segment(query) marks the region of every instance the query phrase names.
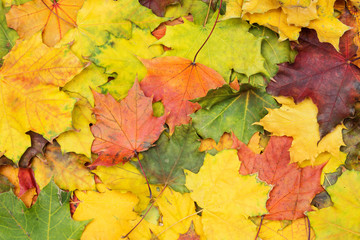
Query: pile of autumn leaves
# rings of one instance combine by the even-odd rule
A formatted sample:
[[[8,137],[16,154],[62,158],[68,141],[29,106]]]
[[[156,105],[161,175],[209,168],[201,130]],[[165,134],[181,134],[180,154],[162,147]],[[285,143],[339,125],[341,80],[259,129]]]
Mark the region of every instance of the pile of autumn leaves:
[[[347,9],[356,10],[356,6],[347,7],[340,1],[336,6],[339,19],[335,17],[334,1],[317,0],[309,1],[225,1],[221,19],[217,24],[213,34],[193,63],[192,59],[212,29],[217,12],[210,8],[208,17],[208,4],[198,0],[140,2],[152,9],[158,16],[135,0],[58,0],[19,1],[3,1],[0,10],[0,23],[5,32],[0,37],[5,43],[0,46],[3,62],[0,72],[0,150],[4,155],[1,159],[0,173],[7,178],[1,178],[0,211],[0,231],[3,238],[66,239],[117,239],[127,234],[129,239],[253,239],[356,239],[360,237],[359,219],[360,179],[358,160],[360,136],[359,113],[351,111],[359,95],[358,88],[360,71],[356,64],[357,21]],[[152,195],[150,200],[148,187],[137,160],[138,155],[150,185]],[[299,41],[294,51],[286,39]],[[251,26],[244,19],[261,25]]]

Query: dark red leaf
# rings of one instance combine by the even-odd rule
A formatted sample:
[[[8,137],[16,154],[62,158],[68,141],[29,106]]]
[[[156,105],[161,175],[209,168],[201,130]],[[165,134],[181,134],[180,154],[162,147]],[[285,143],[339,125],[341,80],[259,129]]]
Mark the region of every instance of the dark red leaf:
[[[275,81],[269,84],[267,90],[272,95],[292,96],[297,104],[309,96],[317,106],[319,111],[318,116],[321,137],[325,136],[329,132],[346,117],[351,114],[351,108],[359,96],[360,86],[360,69],[354,65],[350,61],[356,54],[357,48],[353,43],[353,32],[347,31],[340,40],[340,52],[337,52],[331,44],[325,43],[320,43],[317,38],[315,31],[311,30],[303,30],[299,40],[300,44],[296,48],[298,54],[295,60],[294,64],[284,64],[280,65],[278,74],[274,77]]]

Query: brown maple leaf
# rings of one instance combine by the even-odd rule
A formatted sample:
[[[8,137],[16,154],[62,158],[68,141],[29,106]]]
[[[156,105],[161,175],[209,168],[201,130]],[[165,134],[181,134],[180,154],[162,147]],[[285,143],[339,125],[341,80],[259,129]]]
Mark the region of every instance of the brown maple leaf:
[[[95,106],[94,111],[97,123],[90,128],[95,138],[92,147],[92,152],[96,153],[100,156],[92,163],[92,166],[102,165],[109,166],[122,162],[134,156],[135,152],[140,152],[148,149],[159,137],[164,128],[163,127],[166,118],[166,114],[158,118],[153,116],[152,101],[152,97],[146,97],[140,88],[138,81],[136,80],[133,86],[128,93],[128,96],[118,103],[110,94],[106,95],[101,94],[94,91]]]
[[[146,67],[148,71],[146,77],[142,80],[140,84],[146,96],[154,96],[154,100],[158,101],[162,100],[165,108],[165,112],[169,112],[169,115],[166,121],[170,129],[170,133],[173,133],[175,125],[176,126],[189,123],[191,118],[189,115],[202,107],[199,104],[190,102],[189,100],[205,96],[209,90],[222,86],[225,82],[221,75],[214,70],[199,63],[194,63],[190,60],[178,57],[163,57],[149,60],[141,59],[142,62]]]
[[[65,34],[69,29],[76,27],[76,19],[77,13],[84,3],[84,0],[60,0],[56,1],[48,0],[34,0],[19,6],[13,5],[10,11],[6,15],[6,19],[9,27],[16,30],[21,38],[26,38],[41,30],[43,37],[43,42],[49,46],[54,46]]]
[[[180,0],[139,0],[140,4],[152,10],[155,15],[162,17],[165,15],[166,7],[169,5],[180,3]]]
[[[290,155],[289,150],[293,138],[272,136],[269,141],[267,146],[263,154],[255,154],[243,143],[237,140],[238,152],[238,157],[242,163],[239,172],[243,175],[258,173],[259,179],[274,186],[270,193],[270,197],[266,205],[269,212],[265,218],[272,220],[294,220],[305,216],[305,211],[311,211],[310,203],[316,194],[323,191],[320,181],[321,172],[326,163],[318,166],[301,168],[295,163],[290,163]]]

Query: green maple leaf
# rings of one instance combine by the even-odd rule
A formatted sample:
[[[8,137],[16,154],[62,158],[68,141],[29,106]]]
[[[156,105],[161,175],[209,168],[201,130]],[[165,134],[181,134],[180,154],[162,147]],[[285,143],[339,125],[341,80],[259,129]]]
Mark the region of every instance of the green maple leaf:
[[[194,100],[193,101],[199,103],[203,108],[190,116],[193,118],[193,124],[199,135],[205,138],[211,138],[218,142],[223,133],[233,131],[240,141],[247,143],[255,132],[262,131],[262,127],[257,125],[252,125],[253,123],[258,121],[267,114],[265,107],[271,108],[275,108],[277,105],[276,101],[268,94],[264,91],[250,86],[251,85],[242,85],[240,91],[236,92],[227,85],[215,90],[210,90],[205,97]]]
[[[90,59],[97,65],[106,68],[106,72],[110,74],[115,72],[118,76],[113,80],[100,87],[104,93],[110,92],[117,100],[124,98],[134,83],[136,76],[140,81],[146,75],[147,71],[145,67],[137,57],[149,59],[160,55],[164,52],[162,46],[159,45],[149,46],[156,41],[156,37],[152,36],[149,30],[142,30],[134,26],[132,34],[132,38],[128,40],[123,38],[119,38],[111,37],[107,43],[101,46],[96,47]]]
[[[250,25],[240,19],[229,19],[229,20],[218,22],[214,31],[209,40],[199,54],[196,61],[205,65],[217,71],[223,76],[225,80],[229,81],[232,70],[249,76],[258,73],[268,74],[264,66],[265,60],[261,53],[262,38],[258,38],[248,32]],[[213,17],[205,27],[196,24],[185,19],[183,24],[172,26],[167,26],[166,35],[157,42],[171,48],[171,50],[165,52],[164,56],[177,56],[192,59],[209,34],[214,24],[215,18]]]
[[[12,191],[0,194],[0,230],[2,239],[37,239],[41,240],[46,239],[79,239],[85,226],[89,221],[78,222],[71,219],[69,208],[69,201],[70,193],[66,192],[60,190],[52,180],[40,193],[36,203],[29,209],[14,195]]]
[[[188,191],[184,184],[185,184],[185,180],[184,169],[187,169],[195,173],[197,173],[202,165],[205,154],[198,151],[200,144],[199,138],[195,131],[191,125],[184,125],[177,127],[176,126],[173,134],[170,138],[167,133],[163,133],[155,144],[156,146],[143,153],[144,158],[141,163],[151,184],[163,184],[169,186],[176,191],[183,193]],[[137,164],[137,166],[140,171],[140,167]]]

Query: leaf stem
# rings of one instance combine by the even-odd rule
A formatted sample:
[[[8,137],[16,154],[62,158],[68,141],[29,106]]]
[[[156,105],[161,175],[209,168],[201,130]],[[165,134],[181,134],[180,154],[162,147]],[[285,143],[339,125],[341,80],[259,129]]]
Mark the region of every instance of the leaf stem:
[[[207,14],[203,24],[203,26],[204,28],[206,24],[209,16],[211,6],[212,2],[212,0],[210,0],[209,3]]]
[[[193,64],[195,64],[197,56],[207,42],[212,34],[216,26],[220,13],[220,12],[222,5],[223,0],[220,0],[219,10],[214,24],[212,29],[208,36],[204,42],[196,53],[193,60]]]
[[[138,163],[141,169],[142,173],[146,180],[147,185],[149,190],[149,198],[152,199],[152,193],[150,185],[148,181],[148,179],[142,166],[141,162],[139,158],[139,156],[136,150],[135,153],[135,154],[138,160]]]
[[[311,229],[310,222],[308,216],[306,216],[308,225],[308,240],[310,240],[311,236]]]
[[[148,213],[150,211],[157,199],[158,198],[161,196],[165,189],[166,189],[167,185],[164,186],[164,187],[156,198],[155,200],[151,199],[151,203],[152,202],[150,206],[140,220],[127,234],[121,237],[122,239],[126,238],[131,234],[133,230],[135,230],[138,225],[144,220]]]
[[[264,217],[264,215],[262,215],[261,218],[260,225],[259,223],[259,228],[255,237],[255,240],[258,238],[261,228]]]

